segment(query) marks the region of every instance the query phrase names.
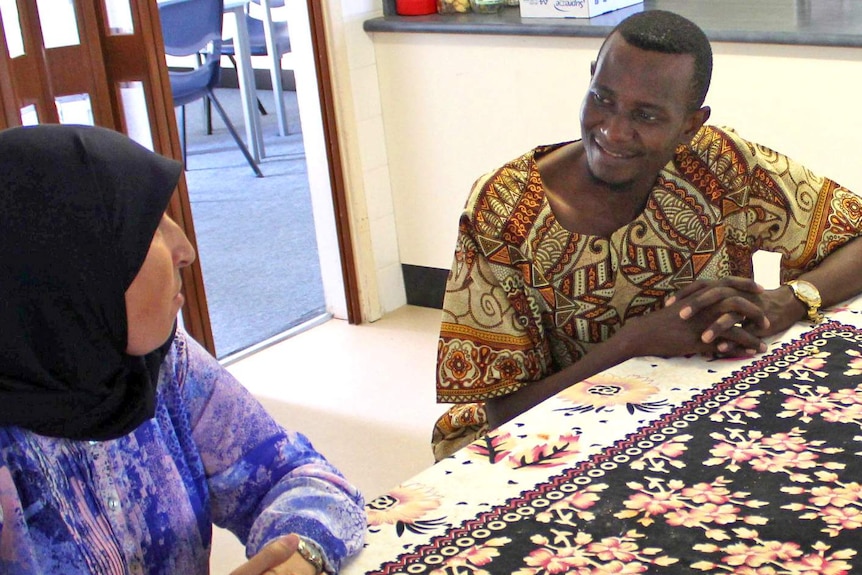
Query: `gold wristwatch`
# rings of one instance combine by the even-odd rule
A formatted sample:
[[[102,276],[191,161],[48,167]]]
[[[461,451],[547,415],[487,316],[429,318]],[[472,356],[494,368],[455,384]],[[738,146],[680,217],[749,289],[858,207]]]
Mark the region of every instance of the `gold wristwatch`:
[[[324,572],[324,562],[321,550],[319,548],[316,544],[301,537],[297,549],[297,553],[315,568],[315,571],[318,575]]]
[[[824,315],[820,311],[820,307],[822,303],[821,297],[818,289],[812,283],[802,280],[793,280],[786,283],[793,291],[795,297],[807,307],[808,318],[814,323],[819,323],[824,320]]]

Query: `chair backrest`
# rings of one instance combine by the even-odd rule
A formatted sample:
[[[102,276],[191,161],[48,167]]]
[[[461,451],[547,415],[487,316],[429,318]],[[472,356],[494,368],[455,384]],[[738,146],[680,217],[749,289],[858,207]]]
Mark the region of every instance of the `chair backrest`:
[[[158,3],[166,53],[172,56],[187,56],[197,54],[205,50],[208,45],[212,43],[209,58],[216,58],[220,57],[223,13],[223,0],[166,0]]]
[[[285,5],[283,0],[270,0],[269,4],[271,17],[274,23],[286,22],[288,19],[288,9]],[[253,19],[260,20],[264,20],[264,10],[259,0],[250,0],[246,10],[247,16]]]
[[[285,0],[269,0],[269,7],[272,9],[276,9],[281,8],[285,6]],[[253,9],[261,4],[261,0],[250,0],[250,8]]]

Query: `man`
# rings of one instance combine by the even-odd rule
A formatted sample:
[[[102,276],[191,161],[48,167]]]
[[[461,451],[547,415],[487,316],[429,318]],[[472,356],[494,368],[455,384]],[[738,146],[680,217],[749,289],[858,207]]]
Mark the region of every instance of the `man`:
[[[703,105],[711,78],[712,54],[707,38],[695,24],[669,11],[649,10],[627,18],[606,38],[592,67],[591,83],[581,108],[581,140],[537,148],[476,181],[461,219],[454,262],[447,284],[437,363],[438,402],[458,403],[438,420],[433,439],[437,459],[569,386],[632,357],[693,354],[752,355],[766,350],[764,339],[805,318],[818,319],[820,306],[830,306],[862,291],[862,215],[861,199],[830,180],[819,177],[782,155],[740,138],[734,131],[705,126],[711,110]],[[800,280],[767,291],[752,281],[751,254],[759,249],[782,253],[782,280]]]

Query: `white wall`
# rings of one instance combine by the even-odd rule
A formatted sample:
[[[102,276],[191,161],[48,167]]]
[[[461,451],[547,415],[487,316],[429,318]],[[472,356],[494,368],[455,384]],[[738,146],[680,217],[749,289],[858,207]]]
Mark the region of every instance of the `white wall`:
[[[350,210],[352,239],[357,263],[363,321],[374,321],[386,313],[403,306],[406,302],[390,184],[389,169],[383,129],[383,112],[380,104],[375,53],[370,37],[362,30],[363,21],[383,14],[382,0],[326,0],[324,5],[336,111],[346,187]]]
[[[538,144],[579,138],[578,110],[589,81],[589,66],[600,44],[600,39],[471,35],[377,33],[373,35],[388,164],[401,263],[448,269],[450,265],[458,218],[471,183],[484,172]],[[806,163],[812,170],[828,175],[844,185],[862,192],[862,114],[857,103],[862,92],[862,49],[716,43],[713,85],[707,103],[714,110],[711,122],[734,126],[743,136],[775,148]]]

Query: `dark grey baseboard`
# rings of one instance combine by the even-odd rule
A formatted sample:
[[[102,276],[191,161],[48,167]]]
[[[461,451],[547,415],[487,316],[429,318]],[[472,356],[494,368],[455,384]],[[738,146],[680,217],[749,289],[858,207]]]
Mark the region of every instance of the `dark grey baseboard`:
[[[436,268],[402,264],[406,295],[408,304],[417,306],[441,309],[449,270]]]

